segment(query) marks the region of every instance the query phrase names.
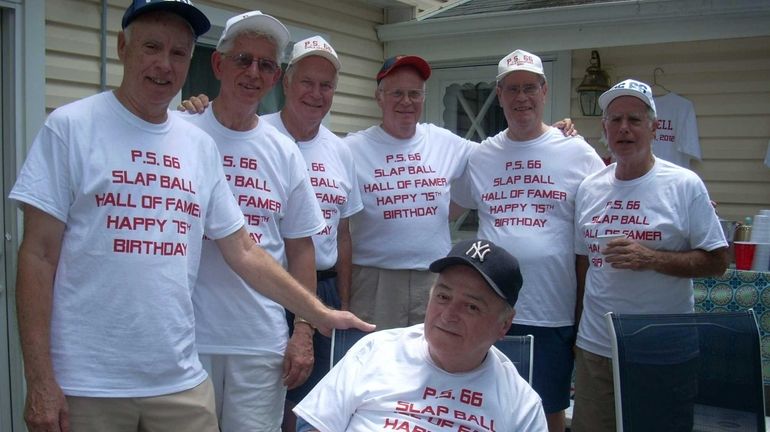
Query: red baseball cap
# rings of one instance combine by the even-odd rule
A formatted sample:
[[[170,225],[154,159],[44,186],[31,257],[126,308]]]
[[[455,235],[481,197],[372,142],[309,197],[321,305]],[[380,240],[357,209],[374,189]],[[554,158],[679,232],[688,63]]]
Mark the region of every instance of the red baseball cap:
[[[386,59],[376,77],[378,85],[380,81],[398,67],[407,66],[413,66],[418,72],[423,80],[427,80],[431,74],[431,69],[429,65],[425,60],[418,56],[406,55],[399,55]]]

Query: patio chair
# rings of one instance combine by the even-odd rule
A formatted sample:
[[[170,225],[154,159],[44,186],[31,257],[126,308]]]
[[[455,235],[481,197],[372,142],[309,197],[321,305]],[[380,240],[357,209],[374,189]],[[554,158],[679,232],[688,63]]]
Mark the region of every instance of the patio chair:
[[[521,376],[531,385],[532,383],[533,351],[534,339],[533,335],[526,335],[520,336],[506,335],[504,338],[495,342],[494,346],[504,353],[513,363]]]
[[[355,343],[368,333],[354,328],[341,330],[339,329],[333,329],[331,340],[331,344],[330,367],[334,367],[337,363]]]
[[[750,310],[740,312],[651,315],[605,314],[613,345],[613,371],[617,432],[665,430],[670,432],[685,431],[765,431],[764,402],[759,333],[754,312]]]

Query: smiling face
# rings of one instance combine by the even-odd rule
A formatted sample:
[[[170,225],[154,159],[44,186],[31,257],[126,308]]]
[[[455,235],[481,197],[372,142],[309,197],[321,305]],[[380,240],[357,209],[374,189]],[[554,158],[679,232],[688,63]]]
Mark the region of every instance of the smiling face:
[[[277,63],[275,42],[264,36],[245,33],[235,37],[229,50],[225,53],[215,51],[212,55],[212,69],[216,77],[220,82],[220,92],[218,97],[228,104],[237,104],[249,109],[255,109],[264,96],[269,92],[279,79],[281,72],[280,67]],[[256,59],[267,59],[278,66],[273,72],[265,71],[261,67]],[[238,56],[255,59],[249,66],[243,67],[236,61]]]
[[[431,357],[438,366],[449,372],[460,372],[472,370],[481,364],[492,344],[504,336],[510,326],[514,314],[505,301],[492,290],[478,271],[468,265],[453,265],[442,270],[431,292],[425,319],[425,336],[428,342]]]
[[[647,105],[641,100],[633,96],[620,96],[613,100],[608,106],[603,116],[602,123],[610,150],[614,154],[619,166],[623,165],[640,167],[649,165],[653,161],[652,150],[652,143],[654,139],[657,123],[654,118],[650,118]]]
[[[425,80],[421,77],[417,70],[409,66],[403,66],[394,70],[382,79],[375,94],[376,100],[382,111],[382,126],[384,130],[394,137],[401,139],[407,139],[412,137],[416,131],[416,126],[422,114],[424,103]],[[411,98],[407,95],[415,90],[422,92],[422,98]],[[401,93],[401,97],[395,96]]]
[[[499,102],[508,123],[509,135],[513,134],[512,138],[518,140],[526,140],[535,138],[542,133],[543,118],[546,98],[548,88],[542,76],[528,71],[514,71],[505,76],[498,84],[496,90]]]
[[[123,77],[120,87],[116,91],[116,96],[129,110],[144,120],[157,123],[165,120],[168,104],[179,91],[184,83],[189,68],[194,42],[193,33],[188,23],[176,14],[165,12],[147,12],[134,20],[124,32],[118,34],[118,55],[124,66]]]
[[[324,117],[330,110],[333,99],[337,78],[336,70],[331,62],[320,56],[312,55],[300,60],[288,70],[283,83],[286,101],[283,110],[288,112],[290,119],[304,123],[317,129]]]

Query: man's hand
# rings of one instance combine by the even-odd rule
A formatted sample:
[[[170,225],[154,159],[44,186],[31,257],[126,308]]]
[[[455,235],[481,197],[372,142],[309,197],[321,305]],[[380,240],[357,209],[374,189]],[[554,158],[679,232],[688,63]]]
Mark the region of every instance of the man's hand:
[[[294,332],[288,343],[284,357],[283,368],[283,380],[288,389],[293,389],[303,384],[311,374],[314,364],[313,335],[314,331],[308,324],[296,323],[294,328]]]
[[[66,399],[61,389],[56,382],[52,380],[37,383],[33,382],[28,382],[26,401],[24,413],[24,418],[28,428],[29,432],[69,432],[69,414]]]
[[[322,334],[330,338],[333,328],[342,329],[355,328],[367,332],[375,331],[375,325],[363,321],[349,311],[339,311],[327,308],[324,312],[319,321],[313,323]]]
[[[565,118],[562,120],[558,121],[551,126],[561,130],[565,137],[573,137],[578,135],[578,132],[574,125],[574,124],[570,118]]]
[[[604,252],[606,262],[612,265],[612,267],[617,269],[640,270],[650,269],[654,268],[656,256],[655,251],[626,238],[612,240],[608,242],[607,247]]]
[[[193,96],[188,99],[184,100],[179,104],[177,108],[179,111],[186,112],[193,114],[202,114],[206,109],[209,105],[209,99],[207,95],[202,93],[197,96]]]

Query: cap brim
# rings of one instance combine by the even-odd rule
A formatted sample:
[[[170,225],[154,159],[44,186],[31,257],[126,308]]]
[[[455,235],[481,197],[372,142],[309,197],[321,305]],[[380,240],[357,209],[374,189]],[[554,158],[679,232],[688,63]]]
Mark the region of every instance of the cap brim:
[[[251,16],[238,22],[227,29],[226,38],[230,38],[234,35],[244,30],[252,30],[268,34],[274,38],[279,49],[283,52],[290,40],[290,35],[288,30],[282,23],[272,16],[261,14]],[[225,38],[220,38],[217,47],[221,45]]]
[[[179,15],[190,24],[196,37],[199,37],[207,32],[211,27],[210,22],[203,12],[191,5],[183,2],[179,2],[165,1],[144,6],[129,16],[124,16],[122,23],[122,28],[125,29],[130,23],[143,14],[154,11],[167,11]]]
[[[475,261],[463,257],[455,256],[448,256],[437,260],[430,264],[429,268],[430,272],[439,273],[446,268],[453,265],[465,265],[473,267],[485,280],[492,290],[506,302],[510,303],[508,298],[492,280],[476,265]]]
[[[499,81],[509,74],[517,71],[521,71],[530,72],[542,77],[545,78],[545,75],[540,71],[535,68],[531,68],[526,66],[521,66],[523,67],[518,67],[514,69],[507,70],[497,75],[496,80]]]
[[[314,50],[308,51],[298,56],[294,57],[290,60],[289,65],[295,64],[296,63],[304,58],[311,56],[318,56],[324,58],[332,63],[336,70],[339,71],[341,67],[341,65],[338,58],[331,53],[327,51],[318,49],[319,50]]]

